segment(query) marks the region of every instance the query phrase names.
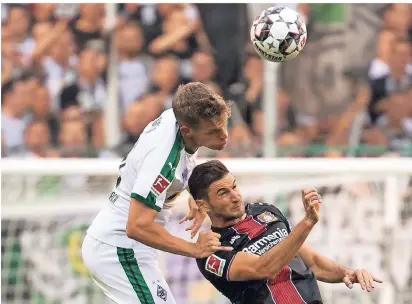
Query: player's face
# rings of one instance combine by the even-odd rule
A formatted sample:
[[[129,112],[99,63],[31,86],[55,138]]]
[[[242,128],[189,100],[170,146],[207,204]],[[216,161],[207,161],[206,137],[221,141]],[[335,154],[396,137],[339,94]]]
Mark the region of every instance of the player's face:
[[[228,119],[227,114],[223,114],[222,116],[216,119],[210,120],[202,120],[197,130],[193,130],[193,138],[195,142],[198,146],[204,146],[213,150],[222,150],[227,143],[228,138],[227,123]]]
[[[209,215],[213,222],[217,220],[223,222],[233,221],[234,220],[242,217],[245,212],[245,208],[240,191],[237,186],[235,178],[230,173],[227,174],[221,179],[212,183],[209,188],[208,195],[207,207],[209,211]]]

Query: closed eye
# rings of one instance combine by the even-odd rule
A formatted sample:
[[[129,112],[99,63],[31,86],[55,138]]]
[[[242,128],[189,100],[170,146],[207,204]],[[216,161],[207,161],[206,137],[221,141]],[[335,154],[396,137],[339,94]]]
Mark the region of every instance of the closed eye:
[[[207,133],[211,135],[212,134],[216,134],[220,132],[220,130],[218,129],[214,129],[216,130],[212,130]]]

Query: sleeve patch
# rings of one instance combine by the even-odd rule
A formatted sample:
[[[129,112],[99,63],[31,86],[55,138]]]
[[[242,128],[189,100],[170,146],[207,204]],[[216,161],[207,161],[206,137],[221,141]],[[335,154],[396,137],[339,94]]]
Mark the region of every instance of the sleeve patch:
[[[205,268],[206,270],[207,271],[218,276],[222,277],[224,268],[226,261],[227,260],[217,257],[219,256],[213,255],[211,256],[209,256],[206,262]]]
[[[166,190],[170,184],[170,182],[161,174],[159,174],[155,180],[151,188],[152,192],[158,196]]]

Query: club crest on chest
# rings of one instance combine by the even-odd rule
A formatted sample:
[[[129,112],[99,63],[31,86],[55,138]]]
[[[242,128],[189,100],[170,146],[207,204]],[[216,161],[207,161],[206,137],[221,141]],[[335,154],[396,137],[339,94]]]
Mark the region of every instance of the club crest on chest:
[[[257,216],[257,220],[258,220],[263,223],[269,223],[277,221],[278,219],[275,215],[270,212],[266,211]]]

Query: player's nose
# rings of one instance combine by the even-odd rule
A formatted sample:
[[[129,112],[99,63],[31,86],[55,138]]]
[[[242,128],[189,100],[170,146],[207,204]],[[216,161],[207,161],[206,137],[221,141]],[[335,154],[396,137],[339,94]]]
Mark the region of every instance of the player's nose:
[[[241,198],[238,192],[233,189],[231,191],[231,197],[233,202],[236,203],[241,199]]]
[[[220,139],[222,140],[222,141],[227,139],[228,137],[228,133],[227,129],[223,129],[221,133]]]

